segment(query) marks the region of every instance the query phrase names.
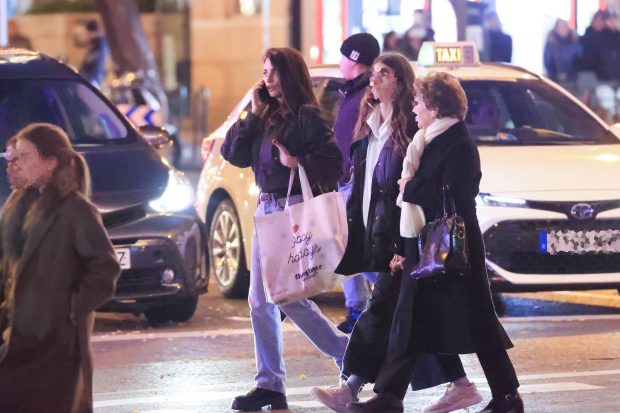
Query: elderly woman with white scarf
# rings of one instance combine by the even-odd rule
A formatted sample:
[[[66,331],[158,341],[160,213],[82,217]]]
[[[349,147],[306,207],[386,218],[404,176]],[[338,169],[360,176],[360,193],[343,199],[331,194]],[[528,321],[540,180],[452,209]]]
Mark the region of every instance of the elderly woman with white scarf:
[[[475,202],[481,177],[480,161],[478,151],[466,128],[464,120],[467,109],[467,98],[458,80],[447,73],[430,73],[414,82],[415,101],[413,111],[420,129],[408,147],[400,180],[401,234],[405,239],[405,258],[395,257],[392,263],[393,270],[404,267],[399,299],[394,316],[386,360],[378,375],[374,389],[377,395],[365,403],[350,403],[348,409],[352,412],[403,412],[402,402],[417,361],[425,354],[441,354],[438,360],[446,377],[462,377],[449,384],[443,397],[436,403],[426,408],[425,412],[448,412],[474,405],[483,400],[474,385],[468,381],[458,354],[476,353],[491,389],[492,399],[481,413],[523,413],[523,403],[517,390],[519,383],[506,349],[513,346],[497,317],[493,306],[485,264],[484,244],[477,219]],[[458,214],[465,220],[471,272],[465,276],[445,276],[440,279],[428,279],[416,280],[408,275],[418,259],[417,237],[424,224],[440,217],[443,212],[442,188],[448,186]]]

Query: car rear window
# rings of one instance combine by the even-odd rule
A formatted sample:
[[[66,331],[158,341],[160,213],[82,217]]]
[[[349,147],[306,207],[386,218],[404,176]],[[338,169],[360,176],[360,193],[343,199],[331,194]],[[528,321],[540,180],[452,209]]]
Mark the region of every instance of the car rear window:
[[[13,79],[0,82],[0,141],[3,143],[25,126],[34,122],[45,122],[57,125],[65,130],[74,144],[87,143],[102,143],[107,141],[123,139],[128,136],[128,131],[124,123],[106,103],[87,86],[71,80],[21,79]]]

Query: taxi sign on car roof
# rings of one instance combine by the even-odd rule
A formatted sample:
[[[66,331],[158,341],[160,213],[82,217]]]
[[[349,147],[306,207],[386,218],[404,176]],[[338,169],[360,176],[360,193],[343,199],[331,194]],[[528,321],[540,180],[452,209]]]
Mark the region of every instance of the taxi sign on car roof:
[[[418,63],[423,66],[450,67],[477,66],[480,64],[478,52],[473,42],[454,42],[450,43],[434,42],[424,42],[419,50]]]

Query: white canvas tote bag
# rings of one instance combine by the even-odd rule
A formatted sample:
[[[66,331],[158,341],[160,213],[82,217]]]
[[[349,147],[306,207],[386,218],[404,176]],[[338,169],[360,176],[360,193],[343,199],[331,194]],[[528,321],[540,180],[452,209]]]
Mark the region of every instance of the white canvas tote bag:
[[[340,192],[330,192],[314,197],[303,166],[299,166],[298,170],[302,190],[303,202],[289,206],[288,202],[296,170],[291,170],[285,210],[262,216],[256,216],[254,220],[264,286],[268,300],[278,305],[294,302],[332,289],[345,278],[333,272],[343,257],[347,241],[348,231],[345,200]]]

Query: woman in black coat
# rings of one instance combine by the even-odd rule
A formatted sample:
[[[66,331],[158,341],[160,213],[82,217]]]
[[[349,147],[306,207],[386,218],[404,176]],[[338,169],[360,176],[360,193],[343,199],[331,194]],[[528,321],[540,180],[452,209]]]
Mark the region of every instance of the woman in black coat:
[[[346,383],[328,388],[313,388],[311,394],[318,400],[333,410],[339,412],[347,411],[347,404],[358,400],[358,393],[363,383],[374,382],[380,369],[384,362],[394,311],[399,298],[402,272],[392,273],[390,264],[397,257],[404,255],[403,239],[400,235],[400,209],[396,203],[399,192],[398,181],[401,175],[404,156],[411,137],[417,130],[411,111],[413,98],[412,87],[414,76],[410,63],[399,53],[388,53],[378,57],[373,64],[370,87],[363,102],[354,135],[357,139],[352,146],[353,181],[351,194],[347,204],[349,234],[346,252],[337,272],[345,274],[355,274],[361,272],[377,272],[378,276],[366,309],[360,316],[353,329],[344,359],[342,374],[347,379]],[[419,374],[413,380],[416,388],[430,387],[453,379],[441,371],[433,356],[416,359]]]
[[[379,374],[375,387],[376,397],[365,403],[353,403],[349,408],[354,412],[402,411],[402,401],[416,360],[421,354],[432,353],[452,354],[448,363],[455,370],[463,369],[458,354],[476,353],[487,378],[493,398],[483,413],[517,413],[523,411],[523,404],[517,390],[519,383],[506,351],[512,344],[498,319],[493,306],[485,263],[485,254],[483,240],[477,219],[475,198],[478,193],[481,174],[478,150],[471,138],[463,121],[467,108],[467,98],[457,79],[446,73],[432,73],[415,81],[415,101],[414,112],[421,131],[414,138],[414,143],[423,142],[411,156],[418,156],[418,167],[411,179],[400,181],[404,202],[420,206],[426,222],[431,222],[443,214],[442,186],[447,184],[455,203],[457,213],[465,219],[471,272],[465,276],[449,275],[441,279],[410,280],[405,277],[401,289],[410,289],[414,296],[412,308],[397,307],[386,361]],[[395,320],[409,321],[410,335],[405,349],[393,343],[397,338],[396,328],[401,325]],[[418,258],[413,238],[406,249],[405,272],[407,275]],[[454,389],[448,388],[446,396]]]

